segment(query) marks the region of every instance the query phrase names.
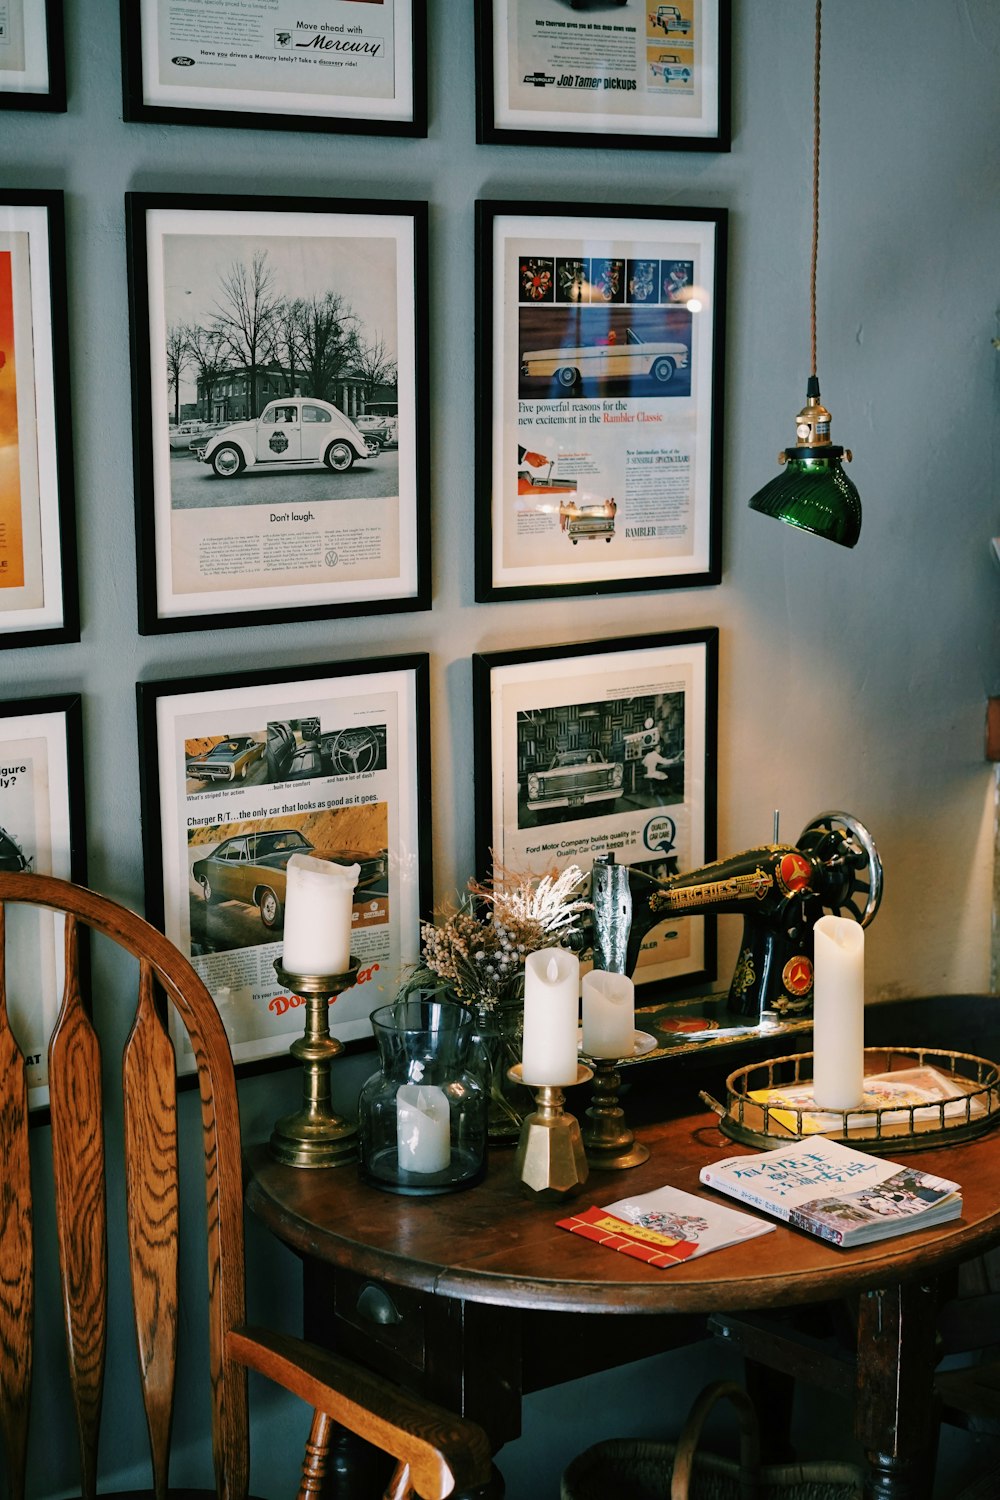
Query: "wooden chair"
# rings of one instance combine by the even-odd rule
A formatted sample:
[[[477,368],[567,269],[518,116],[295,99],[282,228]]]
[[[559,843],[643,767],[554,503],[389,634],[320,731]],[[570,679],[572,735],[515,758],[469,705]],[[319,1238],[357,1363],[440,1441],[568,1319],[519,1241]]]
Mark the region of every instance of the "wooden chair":
[[[25,1496],[33,1334],[33,1208],[24,1058],[9,1025],[4,960],[5,909],[23,902],[65,913],[66,976],[62,1005],[49,1042],[51,1136],[59,1269],[84,1500],[98,1494],[97,1461],[108,1325],[104,1112],[99,1041],[81,995],[78,950],[79,923],[103,935],[139,960],[138,1003],[123,1058],[123,1120],[128,1248],[142,1397],[148,1425],[153,1484],[157,1500],[167,1497],[169,1440],[176,1370],[179,1298],[178,1245],[180,1184],[174,1051],[159,1006],[158,991],[165,995],[187,1029],[196,1060],[201,1109],[206,1217],[211,1428],[215,1494],[222,1500],[242,1500],[247,1495],[249,1464],[247,1369],[258,1371],[303,1399],[314,1411],[298,1495],[319,1495],[334,1423],[357,1434],[397,1460],[387,1496],[394,1500],[443,1500],[457,1489],[484,1484],[490,1475],[489,1445],[481,1429],[405,1392],[355,1364],[293,1338],[246,1326],[240,1128],[233,1065],[227,1036],[212,998],[191,965],[162,934],[129,910],[82,887],[44,875],[0,873],[0,1414],[12,1500]]]

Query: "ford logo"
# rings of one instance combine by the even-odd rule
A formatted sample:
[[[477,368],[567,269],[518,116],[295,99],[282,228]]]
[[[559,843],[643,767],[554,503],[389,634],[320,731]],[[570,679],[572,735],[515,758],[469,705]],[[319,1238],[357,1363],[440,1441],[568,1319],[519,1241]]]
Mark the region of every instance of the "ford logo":
[[[171,61],[174,65],[182,67],[194,66],[194,59],[184,56],[172,57]]]

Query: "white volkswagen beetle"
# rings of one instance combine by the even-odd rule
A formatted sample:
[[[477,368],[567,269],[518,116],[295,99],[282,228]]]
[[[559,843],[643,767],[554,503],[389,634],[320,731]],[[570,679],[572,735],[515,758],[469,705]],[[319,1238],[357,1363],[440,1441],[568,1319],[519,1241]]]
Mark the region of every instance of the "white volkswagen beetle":
[[[209,465],[220,479],[234,477],[248,467],[258,464],[300,466],[322,463],[335,472],[347,472],[357,459],[375,457],[380,450],[377,443],[369,444],[355,425],[333,404],[313,398],[284,397],[270,403],[258,419],[239,422],[204,436],[204,442],[191,445],[198,460]]]

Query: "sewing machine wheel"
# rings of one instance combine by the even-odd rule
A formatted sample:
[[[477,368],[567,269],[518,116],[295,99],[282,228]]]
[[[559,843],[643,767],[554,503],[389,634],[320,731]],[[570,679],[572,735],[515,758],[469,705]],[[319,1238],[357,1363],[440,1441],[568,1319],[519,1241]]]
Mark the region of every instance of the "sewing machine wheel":
[[[828,875],[822,894],[822,905],[834,915],[851,915],[864,927],[868,926],[876,914],[882,897],[883,883],[882,865],[871,833],[858,819],[844,812],[826,812],[811,821],[799,837],[797,848],[816,857],[824,866]]]

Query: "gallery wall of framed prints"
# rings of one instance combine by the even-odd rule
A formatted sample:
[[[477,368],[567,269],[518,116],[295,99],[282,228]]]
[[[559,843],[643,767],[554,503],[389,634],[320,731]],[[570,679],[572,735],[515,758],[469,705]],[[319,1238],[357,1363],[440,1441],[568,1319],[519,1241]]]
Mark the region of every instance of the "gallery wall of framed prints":
[[[720,582],[727,216],[716,195],[673,191],[670,166],[729,151],[730,0],[476,0],[452,32],[441,0],[329,0],[314,13],[286,0],[97,0],[85,19],[56,0],[0,0],[0,109],[33,111],[44,188],[0,187],[0,651],[33,686],[0,704],[0,864],[82,877],[84,769],[103,809],[90,832],[99,885],[145,912],[191,959],[219,1003],[242,1076],[278,1067],[303,1020],[278,982],[287,858],[308,848],[361,866],[353,916],[362,980],[331,1011],[332,1033],[355,1050],[371,1044],[370,1010],[392,997],[419,953],[421,923],[497,865],[533,874],[607,850],[667,871],[714,854],[718,634],[676,599]],[[713,923],[689,919],[667,934],[639,978],[646,987],[692,986],[713,976]],[[538,790],[582,754],[608,782],[599,805]],[[21,961],[44,969],[50,1009],[61,962],[49,937],[16,938]],[[668,624],[640,638],[623,596],[673,597]],[[431,850],[447,838],[448,888],[434,889]],[[80,164],[98,145],[105,158],[71,181],[63,156]],[[26,123],[18,133],[22,173],[36,177]],[[44,1065],[31,1081],[44,1105]]]

